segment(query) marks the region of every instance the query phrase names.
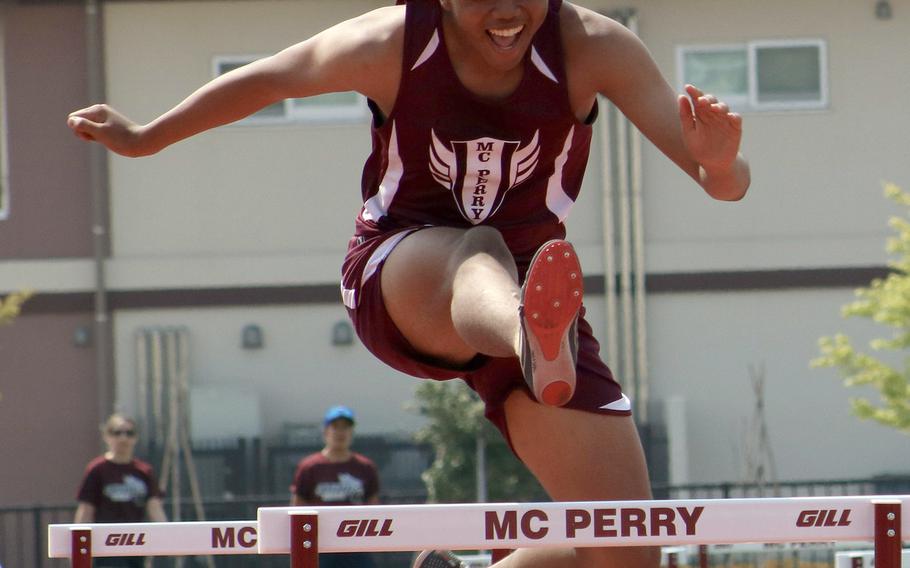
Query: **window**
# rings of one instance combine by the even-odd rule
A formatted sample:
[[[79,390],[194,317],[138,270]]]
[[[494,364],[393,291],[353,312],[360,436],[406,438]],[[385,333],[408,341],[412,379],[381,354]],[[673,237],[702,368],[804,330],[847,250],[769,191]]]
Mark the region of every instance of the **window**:
[[[324,123],[344,123],[361,121],[370,117],[365,97],[355,92],[340,92],[299,99],[287,99],[268,106],[244,120],[244,124]],[[219,56],[214,59],[213,71],[216,76],[226,73],[259,59],[262,56]]]
[[[821,40],[808,39],[804,40],[755,41],[744,44],[712,46],[682,46],[677,48],[677,66],[680,86],[691,83],[727,102],[734,110],[747,111],[822,109],[828,106],[826,44]]]

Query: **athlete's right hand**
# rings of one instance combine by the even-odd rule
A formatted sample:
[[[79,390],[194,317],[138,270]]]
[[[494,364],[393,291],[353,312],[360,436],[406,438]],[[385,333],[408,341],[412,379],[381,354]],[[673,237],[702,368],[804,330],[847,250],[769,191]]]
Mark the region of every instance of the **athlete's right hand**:
[[[85,140],[98,142],[117,154],[129,157],[138,157],[152,154],[156,152],[143,143],[143,127],[135,123],[111,107],[105,104],[98,104],[72,112],[67,118],[67,125],[74,133],[78,137]]]

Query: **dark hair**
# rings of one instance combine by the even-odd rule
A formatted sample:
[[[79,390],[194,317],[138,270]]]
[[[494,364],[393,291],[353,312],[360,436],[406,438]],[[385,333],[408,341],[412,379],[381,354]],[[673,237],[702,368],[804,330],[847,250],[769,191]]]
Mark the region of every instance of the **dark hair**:
[[[126,422],[130,424],[134,430],[137,428],[137,423],[133,418],[121,413],[115,413],[110,415],[101,428],[103,432],[109,431],[113,427],[114,423],[122,422]]]

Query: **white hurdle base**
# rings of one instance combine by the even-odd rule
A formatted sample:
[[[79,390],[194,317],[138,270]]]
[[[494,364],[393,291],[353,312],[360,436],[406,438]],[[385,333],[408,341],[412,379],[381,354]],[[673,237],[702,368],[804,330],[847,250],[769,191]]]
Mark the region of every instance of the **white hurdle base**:
[[[49,557],[70,558],[75,568],[90,568],[92,556],[166,556],[228,554],[289,554],[292,568],[318,568],[318,553],[413,551],[430,548],[457,550],[493,550],[497,559],[507,550],[519,548],[541,548],[692,545],[754,543],[874,542],[876,568],[900,568],[901,540],[910,539],[910,520],[901,520],[901,507],[910,502],[910,496],[868,497],[811,497],[807,498],[485,504],[364,506],[356,507],[287,507],[259,508],[257,522],[54,525],[49,526]]]

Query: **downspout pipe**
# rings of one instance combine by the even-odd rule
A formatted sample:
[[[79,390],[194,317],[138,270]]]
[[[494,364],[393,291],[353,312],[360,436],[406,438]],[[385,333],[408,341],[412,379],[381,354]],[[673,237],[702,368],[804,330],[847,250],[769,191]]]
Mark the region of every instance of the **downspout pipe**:
[[[107,154],[103,147],[92,143],[89,147],[89,166],[88,175],[91,188],[94,280],[94,337],[97,401],[100,423],[114,410],[115,393],[112,369],[112,337],[109,313],[105,266],[110,247],[108,225],[108,181]],[[85,0],[85,29],[87,72],[87,92],[89,101],[93,103],[104,100],[105,90],[104,68],[103,21],[101,0]]]
[[[649,422],[650,400],[650,378],[647,346],[646,279],[644,231],[643,196],[642,137],[638,128],[630,126],[629,142],[630,148],[630,182],[631,202],[634,287],[635,327],[635,341],[637,388],[636,412],[643,423]],[[639,33],[637,12],[631,11],[627,18],[626,25],[637,37]]]
[[[614,235],[614,223],[615,213],[614,202],[617,192],[613,178],[614,162],[612,155],[613,150],[611,141],[612,121],[612,110],[605,99],[601,101],[604,110],[601,114],[599,130],[602,147],[602,213],[603,223],[602,228],[604,273],[605,307],[607,364],[614,369],[620,361],[619,348],[619,327],[617,313],[618,298],[616,260],[616,241]]]

